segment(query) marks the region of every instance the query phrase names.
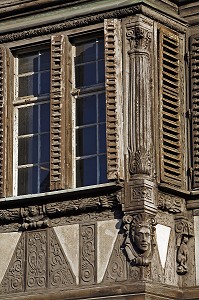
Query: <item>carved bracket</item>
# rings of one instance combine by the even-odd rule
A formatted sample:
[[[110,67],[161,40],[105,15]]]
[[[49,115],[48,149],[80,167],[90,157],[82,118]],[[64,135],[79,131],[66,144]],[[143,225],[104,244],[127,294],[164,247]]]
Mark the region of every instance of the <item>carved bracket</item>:
[[[183,213],[185,210],[185,201],[184,199],[177,196],[174,196],[169,194],[163,193],[159,193],[158,196],[158,208],[164,211],[168,211],[168,212],[176,214],[177,213]]]
[[[177,254],[176,258],[177,262],[177,272],[179,275],[183,275],[187,273],[188,271],[187,261],[189,256],[188,242],[190,238],[194,236],[194,231],[193,224],[183,216],[179,216],[175,218],[176,223],[175,226],[176,238]]]
[[[132,266],[148,266],[151,262],[151,261],[156,243],[155,242],[155,227],[156,223],[155,219],[148,216],[144,214],[138,214],[133,216],[125,215],[123,219],[123,228],[125,232],[125,239],[123,245],[123,249],[128,258],[129,261]]]

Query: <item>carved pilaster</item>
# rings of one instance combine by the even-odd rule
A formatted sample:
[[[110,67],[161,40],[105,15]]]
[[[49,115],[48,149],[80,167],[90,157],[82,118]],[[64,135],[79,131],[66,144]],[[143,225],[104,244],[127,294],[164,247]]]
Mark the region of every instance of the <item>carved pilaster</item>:
[[[151,177],[153,170],[152,132],[151,111],[152,103],[150,79],[151,77],[151,48],[152,26],[148,19],[139,16],[128,20],[126,24],[126,36],[128,48],[129,74],[129,129],[129,167],[130,177],[136,174],[144,174]]]
[[[194,230],[193,225],[188,219],[183,216],[178,216],[175,218],[176,226],[175,224],[176,239],[177,253],[176,251],[177,270],[176,270],[179,275],[183,275],[187,273],[188,271],[188,266],[187,262],[189,257],[189,251],[188,242],[190,238],[194,236]]]

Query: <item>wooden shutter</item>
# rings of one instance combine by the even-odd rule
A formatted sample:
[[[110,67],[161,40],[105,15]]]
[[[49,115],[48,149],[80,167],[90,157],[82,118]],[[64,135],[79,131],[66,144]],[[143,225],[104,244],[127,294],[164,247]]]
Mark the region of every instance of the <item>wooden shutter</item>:
[[[5,83],[6,65],[6,51],[4,47],[0,47],[0,197],[3,197],[5,194],[5,150],[4,152],[5,146],[5,128],[4,124],[5,120],[5,107],[6,87]]]
[[[123,169],[124,171],[123,162],[123,123],[122,118],[123,114],[122,99],[122,54],[121,31],[121,25],[120,20],[112,19],[107,19],[104,24],[105,46],[105,64],[106,96],[107,118],[107,128],[106,132],[107,144],[107,163],[108,179],[110,180],[123,179]]]
[[[191,127],[192,137],[192,163],[193,173],[192,171],[193,179],[193,188],[198,188],[199,186],[199,36],[195,36],[190,39],[191,54],[190,66],[191,78],[191,93],[192,115],[192,120],[191,124],[192,128]]]
[[[183,188],[184,184],[184,165],[183,150],[182,127],[182,119],[183,101],[184,103],[182,88],[184,78],[179,76],[183,75],[183,69],[181,66],[183,63],[182,55],[180,53],[180,40],[177,34],[165,29],[161,28],[159,36],[159,57],[160,91],[160,144],[161,176],[161,181],[176,186]]]
[[[69,51],[69,42],[67,38],[63,35],[59,35],[55,36],[52,36],[51,41],[51,105],[51,143],[50,160],[51,158],[50,167],[50,190],[57,190],[66,188],[67,184],[66,179],[66,169],[67,161],[66,148],[67,150],[66,141],[66,136],[67,132],[66,128],[68,120],[66,120],[66,106],[68,102],[69,91],[71,84],[71,79],[69,79],[70,74],[67,59],[67,51]]]

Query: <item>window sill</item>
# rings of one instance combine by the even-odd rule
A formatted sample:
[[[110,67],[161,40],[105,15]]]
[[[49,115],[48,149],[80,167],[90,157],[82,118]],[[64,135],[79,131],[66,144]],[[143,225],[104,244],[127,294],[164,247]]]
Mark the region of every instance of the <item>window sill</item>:
[[[18,196],[14,196],[2,198],[0,200],[0,207],[6,204],[4,203],[11,203],[10,204],[14,202],[23,202],[28,203],[26,202],[38,201],[33,203],[37,204],[36,203],[38,202],[45,202],[51,200],[65,200],[78,197],[87,196],[95,196],[101,194],[103,195],[105,193],[114,192],[122,188],[122,185],[115,182],[110,182],[112,183],[108,183],[90,186],[82,187],[71,189],[60,190],[47,192],[45,193],[34,194],[30,194]]]

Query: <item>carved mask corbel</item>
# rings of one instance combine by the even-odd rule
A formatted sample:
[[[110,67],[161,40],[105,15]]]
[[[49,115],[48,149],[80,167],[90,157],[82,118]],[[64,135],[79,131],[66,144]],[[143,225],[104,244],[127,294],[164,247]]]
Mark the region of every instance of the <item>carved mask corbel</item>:
[[[154,218],[147,217],[143,214],[138,214],[133,216],[127,215],[124,216],[123,220],[125,235],[125,240],[123,245],[123,249],[127,256],[132,266],[148,266],[150,263],[153,255],[155,244],[155,227],[156,223]]]

